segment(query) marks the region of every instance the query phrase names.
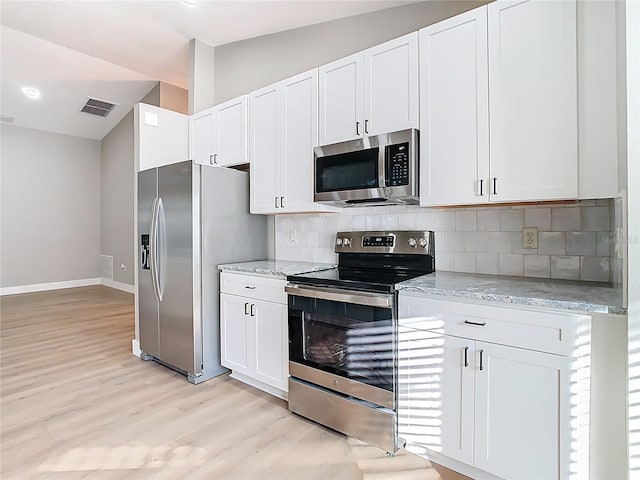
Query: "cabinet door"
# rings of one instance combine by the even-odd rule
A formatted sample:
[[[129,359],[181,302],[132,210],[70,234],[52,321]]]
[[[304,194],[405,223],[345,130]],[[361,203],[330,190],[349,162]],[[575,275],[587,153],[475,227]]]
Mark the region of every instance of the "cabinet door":
[[[318,100],[318,89],[317,70],[311,71],[291,78],[282,83],[283,107],[282,160],[281,181],[283,185],[282,193],[284,197],[283,202],[284,211],[307,211],[315,208],[313,201],[314,162],[313,155],[313,148],[317,146],[318,136],[317,110]]]
[[[418,128],[418,33],[414,32],[364,51],[364,135],[373,135],[387,133],[412,128]]]
[[[420,150],[421,154],[420,177],[421,206],[485,203],[489,201],[488,189],[489,167],[489,128],[487,53],[487,12],[484,6],[420,30],[420,111],[421,127]]]
[[[475,342],[467,339],[443,335],[434,331],[426,331],[414,330],[401,327],[399,331],[399,375],[398,398],[399,436],[407,442],[414,443],[469,464],[473,463],[474,393],[473,346]]]
[[[288,391],[288,354],[287,305],[261,301],[253,301],[252,311],[255,328],[253,335],[255,339],[255,374],[253,375],[256,379],[283,391]]]
[[[248,348],[249,334],[248,325],[250,300],[246,298],[222,293],[220,297],[221,362],[223,366],[238,372],[246,374],[250,374],[253,361],[250,357],[252,351]]]
[[[204,111],[193,115],[189,119],[190,125],[189,133],[190,139],[190,158],[196,163],[202,165],[214,165],[214,148],[213,146],[215,122],[215,113],[214,109],[208,109]]]
[[[280,198],[278,181],[279,169],[279,150],[278,133],[281,120],[278,111],[278,100],[279,94],[276,86],[270,86],[252,93],[249,98],[250,118],[250,164],[251,213],[278,213]]]
[[[356,138],[363,135],[363,53],[360,52],[319,68],[319,141],[320,145],[331,144]]]
[[[147,104],[140,103],[135,106],[134,113],[134,122],[135,126],[134,137],[134,148],[135,164],[139,172],[151,168],[181,162],[189,159],[189,116],[180,113]]]
[[[570,403],[571,395],[569,374],[573,358],[487,343],[477,342],[475,381],[476,402],[475,423],[475,466],[503,478],[532,479],[530,480],[569,478],[570,468],[571,422],[577,420],[571,418]]]
[[[215,143],[214,157],[217,164],[221,166],[235,165],[247,163],[247,147],[246,98],[247,97],[243,96],[238,98],[224,103],[216,107],[217,115],[218,119]]]
[[[536,200],[568,199],[577,197],[577,96],[576,63],[576,2],[572,1],[525,0],[517,2],[500,1],[488,4],[490,131],[490,166],[491,188],[493,202]]]

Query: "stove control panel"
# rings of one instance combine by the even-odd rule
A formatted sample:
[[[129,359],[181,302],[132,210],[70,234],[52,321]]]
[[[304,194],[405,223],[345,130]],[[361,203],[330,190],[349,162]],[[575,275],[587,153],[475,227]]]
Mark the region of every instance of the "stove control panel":
[[[366,235],[368,236],[363,236],[362,241],[362,247],[394,247],[394,241],[395,237],[393,235],[383,236],[372,236]]]
[[[352,232],[339,232],[336,234],[335,249],[335,253],[374,253],[397,254],[421,254],[434,256],[435,252],[434,241],[434,232],[430,231],[354,231]]]

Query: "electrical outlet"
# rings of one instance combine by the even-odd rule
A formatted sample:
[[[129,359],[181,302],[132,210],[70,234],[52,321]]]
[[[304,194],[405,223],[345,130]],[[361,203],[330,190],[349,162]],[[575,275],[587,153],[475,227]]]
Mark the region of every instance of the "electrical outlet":
[[[297,243],[297,239],[296,230],[290,230],[290,244],[295,244]]]
[[[527,227],[522,229],[522,242],[523,248],[528,249],[538,249],[538,227]]]
[[[122,263],[120,268],[124,271],[126,271],[127,268],[125,264],[123,263]]]

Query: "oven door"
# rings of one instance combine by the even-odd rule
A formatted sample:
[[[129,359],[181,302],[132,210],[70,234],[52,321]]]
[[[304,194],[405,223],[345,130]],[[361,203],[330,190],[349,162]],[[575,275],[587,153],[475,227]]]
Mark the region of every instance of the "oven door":
[[[395,408],[394,388],[396,371],[395,332],[395,296],[391,294],[381,294],[302,285],[289,285],[284,289],[288,292],[289,351],[289,368],[291,376],[329,389],[391,409]]]

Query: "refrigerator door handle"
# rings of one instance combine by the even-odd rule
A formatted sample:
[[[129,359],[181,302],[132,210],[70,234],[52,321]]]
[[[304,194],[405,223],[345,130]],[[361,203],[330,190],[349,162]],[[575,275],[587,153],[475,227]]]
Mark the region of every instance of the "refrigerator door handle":
[[[157,252],[156,261],[157,262],[156,279],[157,284],[159,301],[162,301],[164,290],[165,267],[166,245],[166,234],[164,210],[163,206],[162,199],[158,197],[158,207],[156,213],[156,231],[158,248]]]
[[[149,259],[152,287],[157,301],[161,301],[160,300],[157,282],[157,251],[158,247],[157,228],[158,198],[154,198],[152,205],[151,223],[150,232],[150,244]]]

